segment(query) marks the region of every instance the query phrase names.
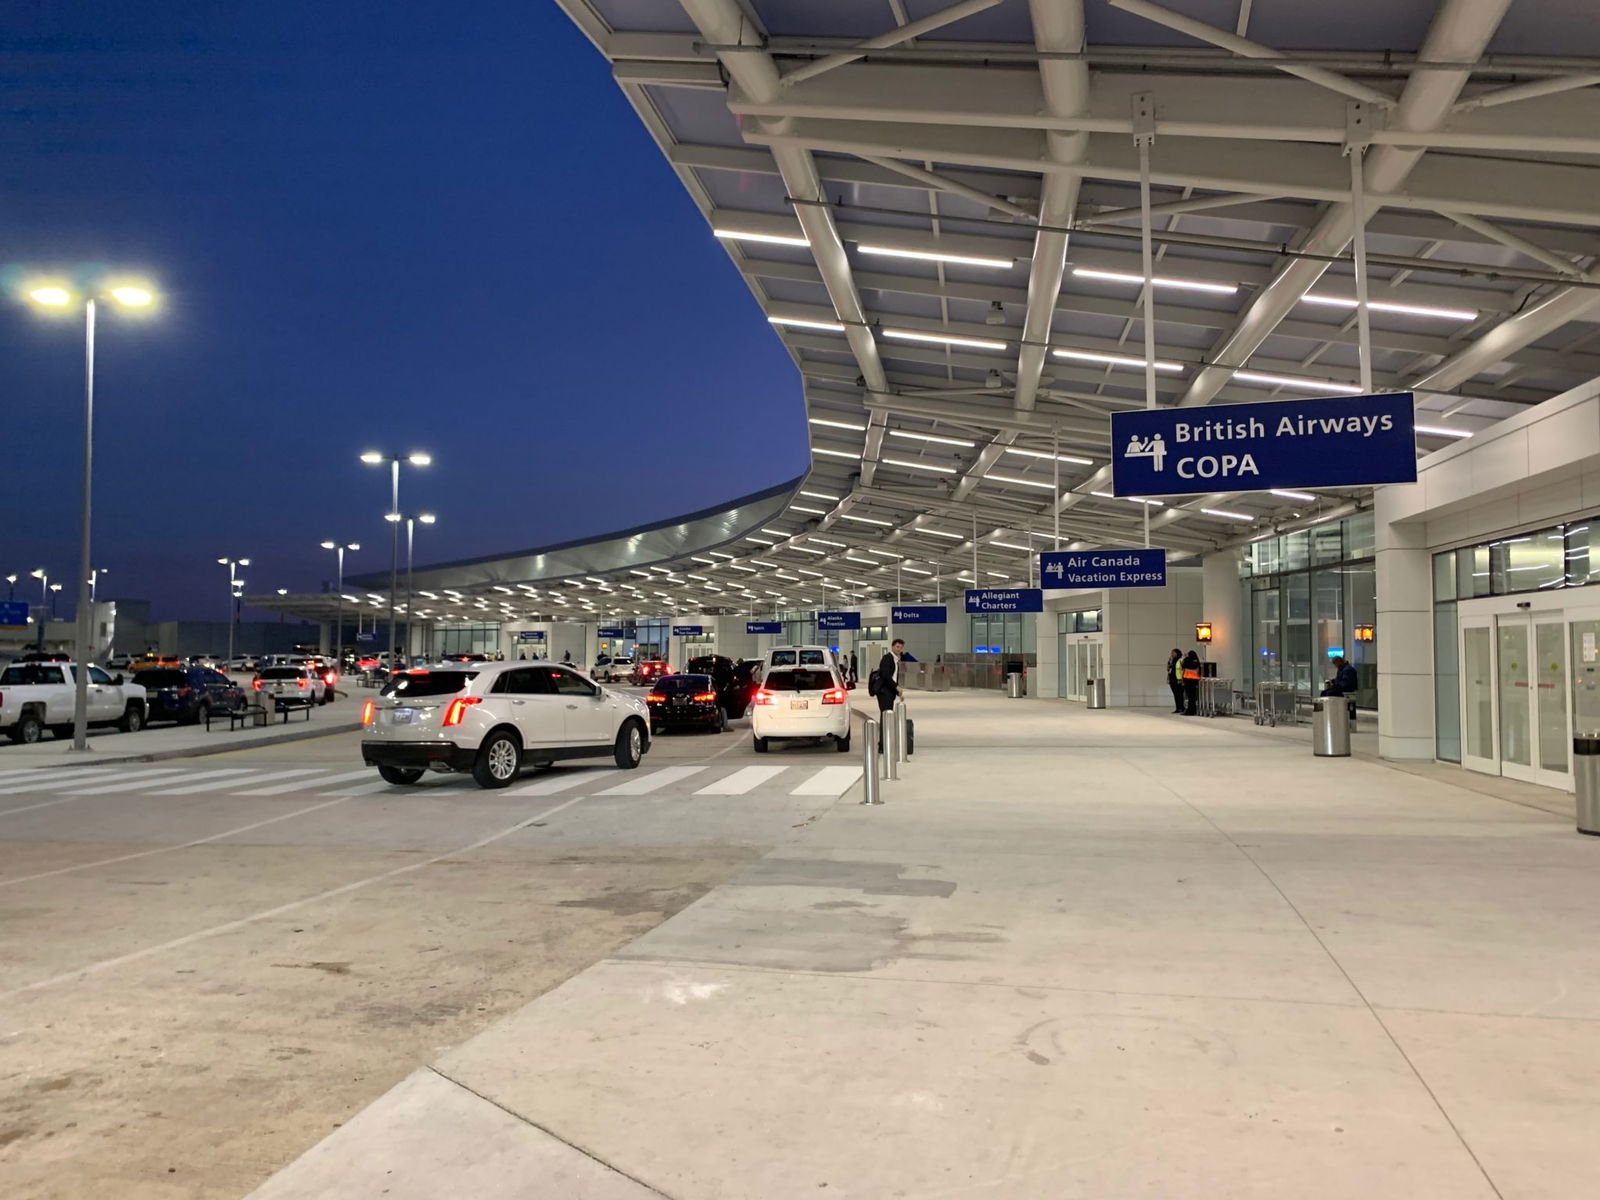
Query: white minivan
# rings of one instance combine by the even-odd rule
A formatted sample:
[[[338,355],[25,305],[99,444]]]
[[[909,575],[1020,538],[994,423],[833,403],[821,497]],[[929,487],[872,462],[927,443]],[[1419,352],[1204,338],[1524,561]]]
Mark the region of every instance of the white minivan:
[[[851,744],[851,708],[848,701],[848,687],[830,656],[827,664],[769,666],[750,705],[754,751],[765,754],[773,740],[832,740],[839,753],[848,752]]]

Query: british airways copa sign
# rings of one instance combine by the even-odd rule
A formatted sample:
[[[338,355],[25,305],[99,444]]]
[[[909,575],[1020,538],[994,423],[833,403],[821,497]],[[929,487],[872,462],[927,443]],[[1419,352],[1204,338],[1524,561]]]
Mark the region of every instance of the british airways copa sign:
[[[1416,470],[1413,397],[1409,392],[1383,395],[1292,400],[1198,408],[1167,408],[1119,412],[1112,415],[1113,491],[1118,497],[1199,494],[1214,491],[1248,491],[1288,487],[1323,487],[1415,482]]]

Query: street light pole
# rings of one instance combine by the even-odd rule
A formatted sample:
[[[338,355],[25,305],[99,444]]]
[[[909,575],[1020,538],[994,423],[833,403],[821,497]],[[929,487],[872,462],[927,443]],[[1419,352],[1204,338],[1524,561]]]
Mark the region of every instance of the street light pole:
[[[391,576],[388,600],[390,664],[391,671],[398,659],[399,652],[395,616],[395,606],[398,578],[398,526],[400,518],[399,495],[400,466],[402,461],[418,466],[427,466],[431,461],[431,456],[425,453],[415,452],[408,455],[391,454],[369,451],[360,456],[362,462],[372,465],[388,462],[391,467],[391,504],[386,518],[393,524],[391,539]]]
[[[216,560],[219,565],[226,565],[229,569],[229,580],[230,596],[233,601],[237,600],[244,581],[236,576],[236,567],[250,565],[250,559],[242,558],[234,560],[225,556]],[[237,616],[237,603],[230,603],[230,607],[227,660],[230,670],[234,655],[235,628]]]
[[[335,551],[337,559],[336,594],[336,628],[335,633],[336,651],[336,664],[339,670],[343,671],[342,612],[342,585],[344,556],[346,549],[353,551],[361,549],[358,543],[337,543],[331,540],[326,540],[321,543],[322,548]]]
[[[414,527],[416,523],[433,524],[437,518],[430,513],[405,516],[407,536],[407,554],[406,558],[407,576],[407,596],[405,608],[407,620],[407,659],[411,654],[412,631],[414,627],[413,598]]]

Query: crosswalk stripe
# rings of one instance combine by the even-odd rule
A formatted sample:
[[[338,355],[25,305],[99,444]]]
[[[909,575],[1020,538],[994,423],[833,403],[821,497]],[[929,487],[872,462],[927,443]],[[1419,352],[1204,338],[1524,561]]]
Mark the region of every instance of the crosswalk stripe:
[[[556,794],[587,783],[594,782],[610,776],[595,769],[564,769],[544,776],[529,785],[511,790],[507,796],[542,795]]]
[[[215,791],[220,787],[243,784],[247,782],[254,782],[258,780],[247,780],[235,778],[224,780],[222,776],[249,776],[257,773],[259,768],[232,768],[211,773],[211,781],[155,792],[162,796],[197,794],[203,792]],[[178,781],[168,780],[169,783]]]
[[[33,776],[39,778],[46,778],[50,773],[50,768],[42,767],[29,767],[0,771],[0,782],[15,782],[18,777]],[[71,771],[77,768],[63,768]]]
[[[862,768],[858,766],[830,766],[819,770],[788,794],[802,796],[840,796],[862,776]]]
[[[189,773],[184,769],[168,769],[140,772],[140,777],[133,779],[118,779],[98,781],[91,786],[86,788],[72,790],[68,794],[80,796],[95,796],[141,790],[153,783],[169,783],[175,781],[174,776],[181,777]]]
[[[741,769],[697,791],[694,795],[742,795],[782,773],[788,768],[781,766],[750,766]]]
[[[220,785],[214,781],[207,783],[193,785],[162,792],[161,795],[184,795],[216,790],[220,787],[231,791],[236,788],[250,787],[296,776],[319,773],[326,768],[302,768],[293,770],[260,772],[257,768],[234,769],[247,777],[231,779]]]
[[[635,775],[625,782],[596,794],[601,796],[620,795],[644,795],[697,774],[707,769],[707,764],[692,766],[684,766],[663,768],[643,776]]]
[[[126,773],[110,768],[91,768],[86,770],[74,770],[70,774],[56,775],[38,782],[9,783],[0,788],[0,795],[9,795],[74,787],[89,779],[110,776],[126,775]]]
[[[240,796],[272,796],[306,788],[321,787],[331,784],[346,782],[357,779],[367,779],[371,777],[372,768],[364,768],[363,770],[350,772],[314,780],[301,779],[294,782],[253,790],[231,793]]]

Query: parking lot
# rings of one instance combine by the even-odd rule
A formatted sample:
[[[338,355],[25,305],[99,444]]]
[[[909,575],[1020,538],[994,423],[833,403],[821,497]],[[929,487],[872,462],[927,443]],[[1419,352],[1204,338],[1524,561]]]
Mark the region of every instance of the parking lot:
[[[800,745],[755,755],[745,719],[724,735],[691,733],[660,738],[638,772],[620,772],[602,759],[531,773],[506,791],[480,791],[467,776],[429,776],[413,787],[388,786],[360,762],[358,733],[151,763],[107,762],[124,744],[155,745],[162,732],[98,737],[95,766],[32,765],[45,746],[0,750],[0,1048],[0,1162],[8,1196],[75,1198],[103,1191],[120,1197],[235,1196],[244,1193],[425,1061],[662,922],[857,787],[858,758]],[[323,726],[355,717],[355,704],[313,714]]]

